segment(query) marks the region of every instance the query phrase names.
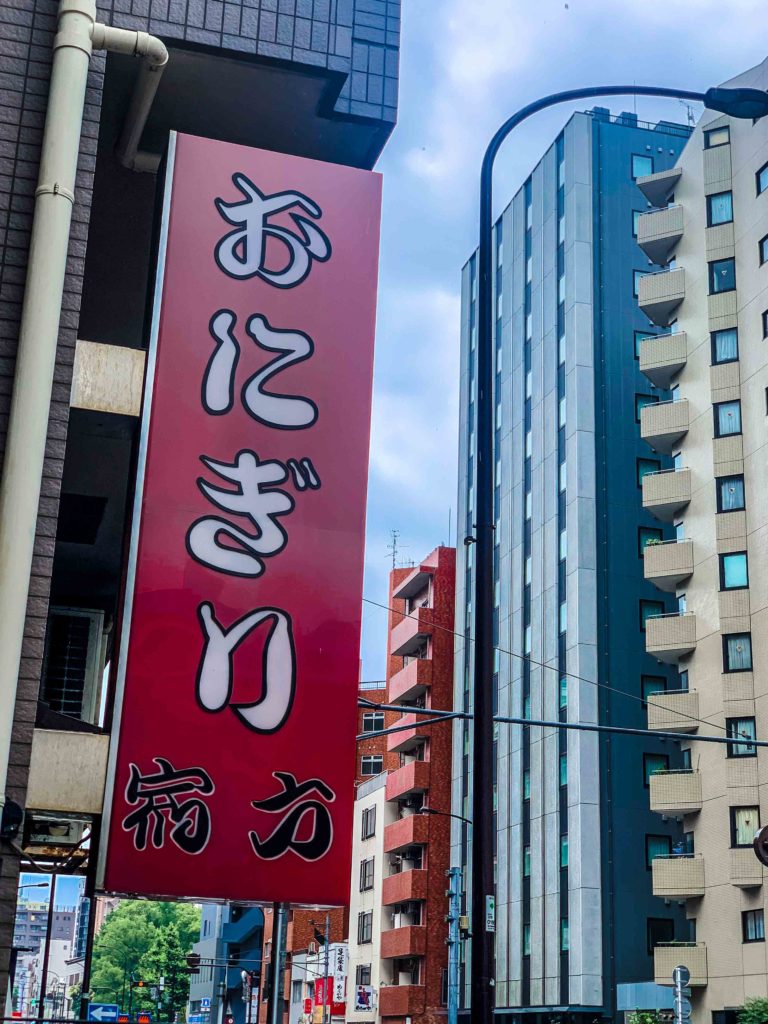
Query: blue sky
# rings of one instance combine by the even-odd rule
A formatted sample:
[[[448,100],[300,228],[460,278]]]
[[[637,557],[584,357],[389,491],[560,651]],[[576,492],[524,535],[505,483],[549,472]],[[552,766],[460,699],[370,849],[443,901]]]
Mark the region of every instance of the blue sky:
[[[77,876],[65,876],[57,878],[55,900],[55,906],[62,908],[75,908],[85,878]],[[50,888],[36,888],[21,888],[19,894],[20,901],[29,902],[49,903]],[[20,887],[31,883],[50,882],[52,876],[45,874],[22,873],[20,877]]]
[[[385,176],[364,595],[386,604],[390,529],[399,529],[403,558],[419,560],[440,542],[448,542],[449,508],[455,530],[460,269],[476,245],[479,165],[484,147],[498,125],[515,109],[547,93],[583,85],[633,83],[666,85],[703,91],[760,62],[768,53],[764,3],[750,0],[582,0],[403,0],[399,122],[377,167]],[[499,209],[504,207],[573,109],[583,109],[584,104],[542,113],[514,133],[497,162],[495,186]],[[383,678],[386,652],[386,611],[363,605],[363,679]],[[640,119],[686,119],[686,109],[677,103],[627,98],[600,102],[615,111],[636,109]]]

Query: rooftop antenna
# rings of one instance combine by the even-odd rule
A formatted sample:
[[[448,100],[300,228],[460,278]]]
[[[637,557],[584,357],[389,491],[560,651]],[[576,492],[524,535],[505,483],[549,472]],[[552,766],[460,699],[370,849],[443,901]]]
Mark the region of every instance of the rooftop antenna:
[[[686,108],[687,114],[687,124],[692,127],[695,126],[695,116],[693,106],[692,104],[684,100],[681,99],[677,101]]]
[[[392,565],[393,570],[398,567],[398,552],[403,548],[407,548],[408,545],[399,545],[400,530],[395,529],[390,530],[391,541],[387,546],[388,551],[391,553]]]

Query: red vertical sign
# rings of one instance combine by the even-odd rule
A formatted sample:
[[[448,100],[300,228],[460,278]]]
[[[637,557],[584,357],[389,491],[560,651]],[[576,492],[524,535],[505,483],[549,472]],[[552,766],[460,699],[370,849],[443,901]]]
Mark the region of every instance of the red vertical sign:
[[[355,748],[357,680],[381,178],[369,172],[177,134],[169,158],[118,683],[118,721],[113,738],[107,850],[101,866],[102,885],[111,891],[159,896],[343,905],[348,899]]]

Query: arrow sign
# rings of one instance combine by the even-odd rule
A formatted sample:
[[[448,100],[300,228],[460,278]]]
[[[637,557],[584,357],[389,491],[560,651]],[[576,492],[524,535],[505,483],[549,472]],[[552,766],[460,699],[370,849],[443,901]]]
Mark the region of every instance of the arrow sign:
[[[88,1013],[88,1020],[100,1022],[100,1024],[104,1024],[104,1022],[117,1022],[119,1014],[119,1006],[116,1004],[110,1004],[90,1003]]]

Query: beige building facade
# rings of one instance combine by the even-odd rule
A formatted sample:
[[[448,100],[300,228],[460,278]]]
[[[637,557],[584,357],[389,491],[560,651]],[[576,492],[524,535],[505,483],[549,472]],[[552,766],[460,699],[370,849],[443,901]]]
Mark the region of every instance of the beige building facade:
[[[644,549],[644,572],[661,589],[678,595],[678,613],[646,620],[646,649],[664,663],[678,665],[681,688],[648,697],[648,727],[685,732],[684,770],[652,774],[649,789],[652,810],[683,822],[684,842],[652,861],[654,894],[667,901],[685,900],[691,941],[657,946],[654,955],[656,982],[669,985],[676,963],[690,967],[694,1024],[729,1024],[747,997],[768,995],[768,963],[764,921],[768,883],[751,845],[758,825],[768,823],[768,750],[750,745],[749,739],[768,739],[768,120],[737,120],[706,110],[675,168],[637,180],[649,210],[638,218],[637,240],[654,266],[638,281],[639,305],[650,321],[647,338],[640,339],[638,357],[650,384],[640,414],[640,432],[656,454],[671,456],[674,468],[642,476],[643,503],[663,523],[674,525],[674,539],[650,542]],[[726,84],[768,89],[768,61]],[[734,746],[697,742],[697,734],[729,734],[745,741]]]

